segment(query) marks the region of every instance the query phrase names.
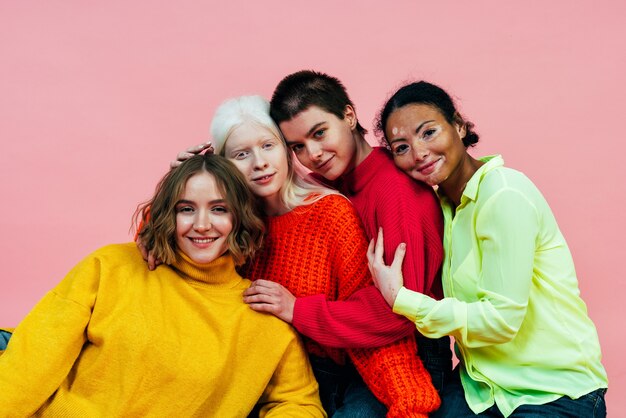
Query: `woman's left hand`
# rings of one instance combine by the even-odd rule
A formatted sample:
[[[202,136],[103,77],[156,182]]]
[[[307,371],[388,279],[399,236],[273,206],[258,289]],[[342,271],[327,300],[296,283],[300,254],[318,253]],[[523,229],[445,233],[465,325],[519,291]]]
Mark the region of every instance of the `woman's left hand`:
[[[375,285],[379,290],[390,307],[393,307],[395,300],[400,289],[403,285],[402,264],[406,251],[406,243],[399,244],[396,250],[392,264],[388,267],[384,261],[384,242],[382,229],[380,227],[377,240],[372,239],[369,244],[367,253],[369,268],[374,280]]]
[[[286,322],[291,324],[293,320],[293,314],[296,297],[283,286],[275,282],[260,279],[253,282],[249,288],[244,291],[244,302],[248,304],[253,310],[261,312],[269,312]]]

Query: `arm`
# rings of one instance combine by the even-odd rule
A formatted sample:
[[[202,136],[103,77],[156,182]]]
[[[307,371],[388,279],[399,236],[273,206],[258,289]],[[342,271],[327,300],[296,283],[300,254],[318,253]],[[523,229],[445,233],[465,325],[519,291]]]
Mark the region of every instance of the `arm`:
[[[260,417],[326,417],[319,398],[318,387],[303,346],[300,340],[294,333],[294,338],[285,351],[283,357],[259,402],[261,406]]]
[[[526,313],[531,285],[535,247],[535,240],[538,233],[538,221],[536,209],[521,193],[515,190],[507,189],[493,196],[482,208],[476,222],[476,236],[482,252],[482,261],[478,283],[478,293],[475,301],[467,302],[454,298],[449,298],[439,301],[403,288],[399,290],[393,306],[395,312],[401,313],[414,322],[420,332],[429,337],[434,338],[445,335],[452,335],[466,347],[478,347],[504,343],[512,340],[517,334]]]
[[[59,285],[42,299],[17,327],[11,338],[9,347],[0,358],[0,403],[5,411],[9,411],[15,416],[31,416],[56,391],[68,374],[79,355],[86,340],[85,330],[91,315],[91,307],[95,302],[98,280],[98,267],[97,260],[88,258],[73,269]]]
[[[349,355],[362,378],[372,392],[388,409],[387,417],[420,417],[425,418],[439,407],[441,401],[438,392],[434,387],[430,376],[418,355],[414,334],[386,346],[370,349],[348,349]]]
[[[366,258],[367,241],[358,216],[348,201],[342,201],[341,216],[337,216],[333,226],[333,234],[336,238],[334,245],[335,251],[332,275],[337,278],[339,285],[338,301],[328,301],[324,295],[317,295],[298,298],[295,302],[293,318],[293,325],[301,333],[324,345],[341,348],[352,347],[375,347],[388,344],[415,332],[414,325],[401,316],[395,315],[372,284]]]
[[[418,356],[414,332],[408,336],[381,347],[358,349],[347,349],[348,353],[364,381],[377,398],[383,402],[388,409],[388,417],[424,417],[439,406],[440,400],[428,373],[423,366]],[[354,221],[349,223],[347,214],[340,217],[342,224],[342,230],[338,231],[333,262],[333,272],[337,276],[340,302],[334,302],[336,306],[346,305],[345,300],[358,289],[367,284],[371,290],[371,276],[367,267],[366,240],[358,218],[350,205],[349,207]],[[370,327],[377,323],[382,329],[386,324],[366,310],[367,306],[352,306],[355,310],[354,315],[363,319],[367,318]],[[356,336],[369,328],[365,327],[360,329],[351,329],[352,333]],[[385,305],[384,300],[380,300],[380,304]],[[339,322],[336,317],[331,320]]]
[[[430,296],[442,296],[441,281],[439,273],[443,258],[443,219],[439,203],[433,191],[428,186],[414,181],[406,176],[406,183],[400,181],[397,186],[383,190],[377,195],[376,210],[377,225],[368,233],[373,238],[382,227],[385,234],[384,248],[386,264],[391,264],[395,249],[402,243],[406,244],[406,254],[402,268],[404,280],[404,286],[409,289]]]

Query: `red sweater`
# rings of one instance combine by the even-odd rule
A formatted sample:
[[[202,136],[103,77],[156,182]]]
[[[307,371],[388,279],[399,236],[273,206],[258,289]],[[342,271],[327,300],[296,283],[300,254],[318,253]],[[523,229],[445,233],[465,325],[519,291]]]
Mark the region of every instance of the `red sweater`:
[[[439,203],[432,188],[412,179],[396,167],[390,154],[383,148],[374,148],[368,157],[353,170],[333,185],[350,199],[364,224],[366,233],[369,239],[377,236],[379,226],[383,228],[385,245],[385,262],[391,264],[397,246],[403,242],[408,245],[403,265],[404,286],[438,299],[443,297],[440,275],[440,268],[443,258],[443,220]],[[415,325],[404,317],[394,314],[375,287],[370,286],[358,291],[345,302],[331,302],[320,296],[315,296],[298,299],[295,306],[293,324],[302,334],[315,336],[317,340],[333,347],[370,347],[388,343],[415,332]],[[316,315],[304,315],[312,311]]]
[[[357,214],[346,198],[336,195],[329,195],[312,204],[300,207],[284,215],[269,218],[267,235],[262,249],[247,268],[248,277],[253,280],[263,278],[275,281],[283,285],[299,299],[312,294],[331,301],[345,300],[356,291],[372,284],[367,265],[366,251],[367,241]],[[323,345],[318,339],[325,334],[324,329],[315,335],[307,334],[304,339],[308,352],[323,357],[330,357],[340,364],[344,363],[346,351],[372,392],[389,408],[389,416],[423,416],[439,406],[439,397],[431,382],[430,377],[416,354],[416,347],[413,335],[379,348],[341,350]],[[301,310],[297,302],[293,317],[316,315],[320,312]],[[369,312],[359,311],[359,315],[369,318]],[[346,328],[345,332],[360,333]],[[380,305],[386,305],[381,296]]]

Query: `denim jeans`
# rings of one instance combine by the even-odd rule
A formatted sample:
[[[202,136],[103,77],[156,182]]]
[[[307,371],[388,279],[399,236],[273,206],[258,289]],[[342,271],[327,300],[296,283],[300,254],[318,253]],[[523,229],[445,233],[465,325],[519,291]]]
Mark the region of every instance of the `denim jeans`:
[[[450,337],[446,336],[438,339],[432,339],[424,337],[420,334],[416,334],[416,340],[418,347],[418,354],[424,366],[430,375],[434,386],[440,393],[444,390],[447,381],[452,378],[452,354]]]
[[[0,330],[0,350],[5,350],[10,338],[11,338],[11,333],[6,331]]]
[[[606,406],[604,396],[607,389],[599,389],[575,399],[564,396],[552,402],[541,405],[522,405],[515,409],[510,418],[602,418],[606,417]],[[444,418],[451,417],[456,418],[477,417],[504,418],[496,404],[479,414],[475,414],[470,409],[466,401],[458,370],[455,371],[442,394],[442,403],[440,409],[430,416],[434,418]]]
[[[320,397],[323,406],[329,417],[344,418],[370,418],[385,417],[387,411],[385,406],[371,393],[354,367],[350,364],[343,366],[337,364],[330,359],[310,355],[309,358],[311,362],[312,368],[319,385]]]

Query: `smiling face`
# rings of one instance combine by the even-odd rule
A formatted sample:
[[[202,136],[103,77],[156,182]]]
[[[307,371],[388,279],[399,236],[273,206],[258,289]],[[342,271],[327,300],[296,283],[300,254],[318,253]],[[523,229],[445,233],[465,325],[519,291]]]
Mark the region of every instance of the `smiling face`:
[[[224,156],[234,163],[237,168],[242,172],[251,191],[258,197],[262,198],[267,206],[280,205],[280,192],[288,177],[289,171],[287,150],[282,140],[269,130],[256,124],[248,123],[235,128],[224,144]]]
[[[450,124],[439,110],[431,105],[423,104],[409,104],[395,110],[390,114],[385,127],[385,135],[391,147],[396,165],[416,180],[422,181],[432,186],[437,185],[444,185],[448,182],[455,181],[460,174],[460,168],[467,155],[462,139],[465,135],[465,126],[461,123]]]
[[[228,237],[233,228],[233,216],[225,198],[220,191],[213,175],[203,171],[192,176],[187,180],[184,190],[175,206],[176,216],[176,246],[193,261],[200,264],[210,263],[225,253],[228,249]]]
[[[353,132],[356,126],[356,114],[351,106],[347,106],[343,119],[338,118],[335,114],[327,112],[316,106],[312,106],[295,115],[292,119],[280,123],[279,126],[288,144],[298,159],[305,167],[331,181],[335,180],[355,167],[356,163],[357,145]]]

